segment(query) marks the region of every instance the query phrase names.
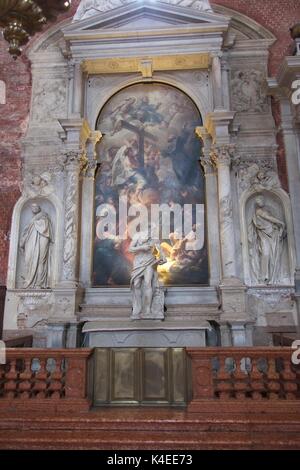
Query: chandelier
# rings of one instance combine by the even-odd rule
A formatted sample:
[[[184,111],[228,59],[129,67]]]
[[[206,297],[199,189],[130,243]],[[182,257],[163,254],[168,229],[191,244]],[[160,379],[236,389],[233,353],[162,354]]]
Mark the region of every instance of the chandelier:
[[[42,29],[47,22],[55,20],[57,16],[60,12],[64,12],[69,9],[72,0],[0,0],[0,25],[3,29],[3,36],[9,45],[8,52],[16,59],[22,52],[21,46],[25,45],[34,34]]]

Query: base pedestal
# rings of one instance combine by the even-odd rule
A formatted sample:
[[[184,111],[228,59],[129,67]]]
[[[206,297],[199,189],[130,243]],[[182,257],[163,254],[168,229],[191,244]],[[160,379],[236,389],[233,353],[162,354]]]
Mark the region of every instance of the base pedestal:
[[[82,331],[84,334],[84,346],[87,347],[189,347],[187,346],[196,347],[206,346],[206,331],[212,327],[204,320],[202,324],[189,322],[186,326],[170,321],[141,320],[133,321],[128,320],[120,322],[96,321],[86,322]]]

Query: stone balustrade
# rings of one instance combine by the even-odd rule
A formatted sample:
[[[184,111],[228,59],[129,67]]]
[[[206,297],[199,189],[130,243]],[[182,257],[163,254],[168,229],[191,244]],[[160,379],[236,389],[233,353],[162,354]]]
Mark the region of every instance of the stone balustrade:
[[[274,400],[281,401],[286,404],[291,401],[300,400],[300,365],[295,365],[291,363],[292,352],[291,348],[275,348],[211,348],[187,349],[187,353],[191,357],[193,382],[193,399],[189,406],[189,411],[203,411],[204,402],[213,401],[215,405],[222,402],[229,402],[231,407],[236,407],[237,402],[244,408],[248,401],[249,411],[254,403],[257,408],[265,409],[266,403],[273,403],[272,407],[274,408]]]
[[[91,349],[30,349],[24,348],[20,349],[6,349],[6,364],[0,365],[0,410],[13,408],[31,410],[56,411],[60,410],[77,412],[81,410],[85,411],[89,409],[90,403],[87,397],[87,375],[88,361],[91,354]]]
[[[187,348],[187,353],[191,360],[193,397],[188,406],[188,411],[197,412],[216,410],[227,412],[231,410],[252,412],[283,411],[288,408],[292,410],[298,409],[300,404],[300,365],[292,365],[291,358],[293,352],[291,348],[271,348]],[[24,348],[20,349],[7,349],[6,364],[0,365],[0,410],[7,411],[14,409],[30,411],[70,411],[75,412],[88,410],[93,402],[93,375],[95,371],[92,349],[39,349]],[[123,353],[128,348],[122,348]],[[188,381],[189,374],[185,374]]]

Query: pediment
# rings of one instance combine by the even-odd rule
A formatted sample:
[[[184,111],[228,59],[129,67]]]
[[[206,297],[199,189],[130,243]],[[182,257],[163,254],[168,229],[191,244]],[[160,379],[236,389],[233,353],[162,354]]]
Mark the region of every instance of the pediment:
[[[84,35],[87,37],[98,33],[118,30],[122,31],[139,31],[165,29],[172,29],[174,26],[183,28],[199,26],[205,29],[218,28],[225,31],[228,27],[230,18],[226,16],[210,12],[203,12],[184,7],[177,6],[170,4],[154,3],[149,0],[144,0],[140,2],[122,6],[107,12],[100,12],[89,18],[73,22],[63,30],[66,39]]]

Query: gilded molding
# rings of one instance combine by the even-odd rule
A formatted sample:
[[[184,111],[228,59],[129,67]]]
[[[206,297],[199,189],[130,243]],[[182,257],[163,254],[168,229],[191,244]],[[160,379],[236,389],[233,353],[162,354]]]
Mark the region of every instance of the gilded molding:
[[[201,69],[208,69],[210,65],[210,53],[202,53],[198,54],[176,55],[133,58],[113,58],[93,59],[83,60],[82,67],[83,72],[90,74],[119,73],[130,73],[141,72],[144,77],[151,77],[154,71],[182,70]]]

